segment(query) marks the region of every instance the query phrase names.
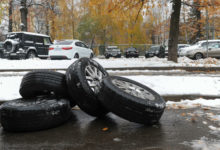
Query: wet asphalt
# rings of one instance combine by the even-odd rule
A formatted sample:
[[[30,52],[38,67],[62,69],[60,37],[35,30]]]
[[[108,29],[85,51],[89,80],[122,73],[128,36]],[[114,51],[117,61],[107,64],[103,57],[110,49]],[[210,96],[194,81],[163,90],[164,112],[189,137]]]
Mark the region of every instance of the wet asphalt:
[[[0,150],[122,150],[189,150],[193,149],[191,142],[195,140],[198,140],[204,137],[212,141],[216,141],[220,140],[220,134],[213,133],[209,126],[220,126],[217,122],[208,118],[206,114],[218,114],[220,110],[214,110],[201,108],[187,109],[180,109],[166,108],[159,124],[151,126],[145,126],[127,121],[111,113],[109,113],[105,119],[97,119],[90,116],[78,109],[73,109],[73,116],[70,121],[58,127],[50,129],[35,132],[15,133],[6,132],[0,126]]]

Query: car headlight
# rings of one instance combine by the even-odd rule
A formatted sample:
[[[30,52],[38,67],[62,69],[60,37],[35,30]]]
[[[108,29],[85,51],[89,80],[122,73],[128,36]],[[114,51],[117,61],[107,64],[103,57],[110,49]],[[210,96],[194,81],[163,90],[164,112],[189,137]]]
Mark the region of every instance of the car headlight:
[[[160,52],[158,51],[154,51],[158,54]]]

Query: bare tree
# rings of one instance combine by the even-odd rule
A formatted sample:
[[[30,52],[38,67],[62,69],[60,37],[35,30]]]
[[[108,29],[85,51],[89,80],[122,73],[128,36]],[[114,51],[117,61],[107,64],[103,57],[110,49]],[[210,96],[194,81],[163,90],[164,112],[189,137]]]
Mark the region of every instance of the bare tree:
[[[172,61],[177,62],[177,48],[179,32],[179,22],[180,18],[181,4],[181,0],[173,0],[172,13],[171,12],[170,29],[169,35],[168,52],[168,60]]]
[[[20,24],[21,28],[21,31],[27,31],[27,19],[28,11],[27,4],[27,0],[21,0],[20,2],[20,6],[21,20],[21,26]]]
[[[9,17],[9,21],[8,28],[8,32],[12,32],[13,30],[12,26],[13,22],[12,17],[12,8],[13,10],[12,6],[13,0],[10,0],[9,3],[9,11],[8,9]]]

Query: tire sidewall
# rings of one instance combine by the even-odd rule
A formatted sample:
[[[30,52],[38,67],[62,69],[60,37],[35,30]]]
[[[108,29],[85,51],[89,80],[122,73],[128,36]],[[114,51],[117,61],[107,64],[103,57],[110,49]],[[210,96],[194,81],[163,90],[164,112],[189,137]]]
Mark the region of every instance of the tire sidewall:
[[[114,76],[112,76],[104,79],[103,82],[104,85],[108,85],[108,88],[112,90],[112,92],[113,92],[119,96],[124,97],[132,102],[133,101],[137,102],[138,104],[142,104],[147,105],[151,107],[156,107],[160,106],[162,108],[163,106],[164,108],[166,104],[164,100],[158,93],[144,85],[141,84],[137,82],[126,78]],[[155,96],[155,100],[151,100],[143,99],[140,98],[127,93],[116,86],[112,83],[112,79],[116,79],[131,83],[141,87],[148,91]]]

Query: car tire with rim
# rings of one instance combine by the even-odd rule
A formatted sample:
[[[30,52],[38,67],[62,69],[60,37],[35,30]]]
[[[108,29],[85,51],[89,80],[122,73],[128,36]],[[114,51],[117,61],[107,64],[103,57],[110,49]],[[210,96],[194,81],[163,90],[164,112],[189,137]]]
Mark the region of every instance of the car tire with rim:
[[[44,95],[48,95],[52,93],[56,95],[64,97],[69,98],[69,94],[67,88],[65,75],[61,73],[53,71],[45,70],[38,70],[40,71],[35,71],[27,73],[23,78],[20,85],[20,91],[19,89],[20,95],[24,98],[32,98],[36,96]],[[76,104],[72,101],[70,102],[72,107]]]
[[[34,51],[30,50],[32,51],[29,51],[26,57],[27,59],[36,58],[37,56],[37,55]]]
[[[55,127],[67,121],[71,118],[72,114],[72,113],[68,100],[59,98],[50,97],[46,96],[48,97],[39,97],[31,99],[18,99],[3,103],[0,107],[0,112],[1,124],[5,130],[10,131],[14,131],[18,132],[25,131],[34,131],[46,129],[50,128]]]
[[[203,58],[203,54],[201,53],[196,53],[194,56],[194,57],[196,60],[201,59]]]
[[[77,62],[72,64],[68,69],[66,73],[67,84],[68,86],[70,96],[74,99],[77,105],[84,111],[88,114],[97,117],[101,117],[105,115],[108,111],[103,107],[98,99],[97,95],[99,91],[101,82],[104,77],[108,76],[108,74],[100,64],[93,60],[88,58],[82,58],[77,61]]]
[[[74,56],[74,58],[78,59],[79,58],[79,54],[77,52]]]
[[[108,77],[104,78],[102,84],[102,88],[101,88],[98,96],[103,105],[110,111],[121,117],[130,121],[143,124],[150,125],[157,123],[161,117],[164,111],[166,104],[162,97],[157,93],[151,89],[139,83],[129,79],[121,77],[111,76],[113,77]]]
[[[3,52],[0,51],[0,58],[3,58],[4,57]]]
[[[94,55],[92,52],[90,55],[90,59],[91,59],[95,56]]]

